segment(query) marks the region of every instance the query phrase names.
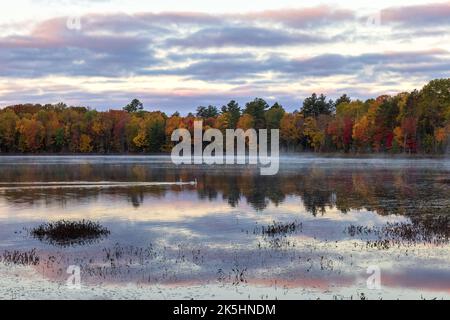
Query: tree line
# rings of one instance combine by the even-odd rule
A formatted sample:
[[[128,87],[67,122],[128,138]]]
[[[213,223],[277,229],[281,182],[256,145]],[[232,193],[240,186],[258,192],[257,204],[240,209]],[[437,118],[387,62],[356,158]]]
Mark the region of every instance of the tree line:
[[[38,104],[23,104],[4,107],[0,112],[0,152],[5,153],[146,153],[169,152],[174,144],[170,138],[174,129],[185,128],[193,132],[193,121],[203,120],[204,129],[215,128],[224,131],[228,129],[280,129],[281,150],[290,151],[384,153],[444,153],[450,146],[450,79],[437,79],[431,81],[421,89],[394,95],[382,95],[374,99],[354,100],[345,94],[334,101],[328,100],[326,96],[313,94],[305,99],[301,108],[293,112],[287,112],[278,102],[270,106],[263,98],[256,98],[242,106],[233,100],[220,108],[211,105],[198,107],[195,114],[190,113],[182,117],[177,111],[170,116],[160,111],[145,111],[142,103],[136,98],[121,110],[99,111],[85,107],[70,107],[62,103],[42,105]]]

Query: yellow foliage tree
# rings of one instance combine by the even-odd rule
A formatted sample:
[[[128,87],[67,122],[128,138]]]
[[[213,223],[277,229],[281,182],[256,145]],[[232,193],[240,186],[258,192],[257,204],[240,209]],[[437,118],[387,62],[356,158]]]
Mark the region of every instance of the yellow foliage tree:
[[[281,139],[287,143],[288,145],[295,144],[299,141],[302,136],[303,122],[303,116],[299,113],[291,114],[293,113],[285,113],[282,118],[280,122],[280,133]]]
[[[214,127],[222,131],[223,133],[229,126],[229,114],[230,113],[226,112],[219,115],[216,120],[215,123]]]
[[[93,150],[92,141],[91,137],[89,135],[83,134],[80,137],[79,148],[80,152],[84,153],[88,153],[92,151]]]
[[[370,135],[369,131],[370,127],[370,121],[368,117],[367,116],[363,116],[360,120],[356,122],[353,128],[353,132],[352,137],[354,140],[359,149],[362,149],[368,145],[370,141]]]
[[[148,146],[146,136],[146,132],[141,129],[138,133],[136,137],[133,138],[133,142],[136,146],[136,147],[140,148],[144,148]]]
[[[35,152],[39,150],[43,145],[44,138],[45,134],[45,129],[41,122],[33,118],[31,119],[23,118],[17,122],[17,128],[20,135],[19,147],[21,151],[26,152]]]
[[[237,127],[241,129],[245,130],[249,129],[254,128],[254,119],[251,115],[247,114],[243,114],[240,118],[237,124]]]
[[[402,128],[399,126],[398,126],[394,128],[393,132],[395,141],[396,141],[399,146],[403,146],[404,142],[404,136]]]
[[[322,147],[325,139],[325,135],[324,133],[318,126],[317,120],[313,117],[308,117],[305,119],[304,130],[304,135],[307,136],[311,146],[314,148],[314,151],[320,151],[321,145]]]
[[[0,147],[8,152],[14,144],[16,132],[16,124],[19,119],[15,112],[11,110],[7,110],[7,111],[0,114]]]

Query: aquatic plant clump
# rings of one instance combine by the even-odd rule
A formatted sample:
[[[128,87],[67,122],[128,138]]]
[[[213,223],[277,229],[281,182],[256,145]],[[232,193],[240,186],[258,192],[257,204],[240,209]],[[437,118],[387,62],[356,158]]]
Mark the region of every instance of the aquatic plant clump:
[[[62,220],[52,223],[45,223],[31,230],[31,235],[32,235],[40,240],[45,240],[53,244],[62,245],[84,244],[89,243],[97,239],[108,236],[110,232],[107,228],[103,227],[99,223],[85,220],[77,221],[71,221]]]

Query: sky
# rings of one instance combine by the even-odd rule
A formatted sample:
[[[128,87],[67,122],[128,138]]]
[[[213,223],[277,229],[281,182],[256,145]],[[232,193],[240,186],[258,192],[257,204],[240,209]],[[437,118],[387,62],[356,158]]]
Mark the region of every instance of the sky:
[[[271,104],[277,101],[291,111],[299,108],[304,98],[316,91],[334,99],[344,93],[359,99],[419,89],[431,79],[450,77],[450,2],[424,1],[306,1],[290,0],[228,1],[132,0],[125,1],[109,0],[17,0],[0,4],[0,107],[21,103],[53,103],[62,102],[105,110],[121,108],[134,98],[140,99],[147,110],[162,110],[169,114],[178,111],[185,114],[202,105],[222,105],[233,99],[242,104],[261,96]]]

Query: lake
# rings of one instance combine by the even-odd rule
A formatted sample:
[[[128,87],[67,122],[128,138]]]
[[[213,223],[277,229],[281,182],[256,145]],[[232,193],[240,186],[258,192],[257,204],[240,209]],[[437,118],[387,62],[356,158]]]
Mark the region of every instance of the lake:
[[[189,299],[379,299],[405,298],[422,299],[450,299],[450,159],[321,158],[312,156],[282,156],[279,173],[274,176],[261,176],[255,166],[218,166],[196,165],[174,166],[167,156],[61,156],[17,157],[3,156],[0,162],[0,297],[11,299],[46,298],[85,298],[118,299],[122,298]],[[41,224],[62,219],[73,221],[85,219],[98,222],[110,231],[110,235],[67,245],[33,237],[29,230]],[[81,288],[72,288],[66,284],[69,265],[80,269]],[[27,260],[10,258],[24,255],[32,258]]]

